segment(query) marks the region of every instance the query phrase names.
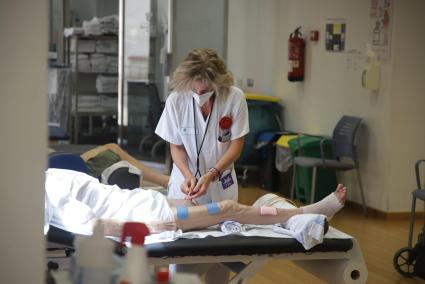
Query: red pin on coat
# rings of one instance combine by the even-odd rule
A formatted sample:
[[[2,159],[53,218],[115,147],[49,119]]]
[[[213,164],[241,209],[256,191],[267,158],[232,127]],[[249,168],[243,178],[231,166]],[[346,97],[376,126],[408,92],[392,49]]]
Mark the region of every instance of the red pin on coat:
[[[220,129],[224,129],[222,130],[229,129],[231,127],[232,123],[232,118],[228,116],[225,116],[220,119],[219,124]]]

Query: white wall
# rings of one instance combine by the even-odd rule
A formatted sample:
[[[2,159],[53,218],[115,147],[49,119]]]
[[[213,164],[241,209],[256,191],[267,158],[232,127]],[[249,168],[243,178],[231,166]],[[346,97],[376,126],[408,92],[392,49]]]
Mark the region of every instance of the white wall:
[[[279,7],[280,0],[269,0],[265,1],[251,0],[229,0],[228,50],[227,62],[229,67],[235,75],[235,80],[238,86],[248,91],[260,90],[266,94],[274,94],[276,81],[275,70],[276,65],[275,63],[276,57],[280,53],[281,39],[275,36],[279,31],[281,24],[280,10],[275,8]],[[254,79],[254,87],[247,87],[247,79]]]
[[[213,48],[220,55],[226,57],[226,50],[227,44],[226,40],[227,22],[227,0],[179,0],[174,2],[173,29],[174,27],[173,46],[172,72],[179,65],[189,51],[195,48]]]
[[[1,134],[0,145],[0,155],[2,162],[0,168],[0,226],[1,230],[0,241],[0,283],[44,283],[44,270],[45,266],[44,251],[43,223],[44,185],[44,170],[46,163],[47,127],[47,62],[48,40],[48,10],[47,1],[3,0],[0,4],[0,36],[1,40],[0,49],[0,123]]]
[[[364,62],[365,44],[370,41],[369,10],[370,1],[332,0],[311,1],[307,0],[262,0],[230,0],[229,19],[229,66],[238,78],[252,75],[257,83],[253,90],[282,97],[285,108],[285,129],[309,133],[330,135],[338,119],[345,114],[358,116],[364,118],[364,126],[361,130],[359,145],[361,170],[368,206],[387,212],[408,211],[410,208],[410,192],[413,187],[413,175],[412,166],[414,160],[425,156],[425,139],[424,128],[419,126],[424,120],[423,112],[418,111],[425,106],[423,91],[425,64],[425,49],[423,28],[425,22],[419,13],[423,10],[424,2],[420,0],[410,1],[396,1],[394,11],[392,55],[388,61],[382,63],[381,89],[379,94],[370,93],[360,86],[361,68],[354,70],[347,68],[347,52],[331,53],[324,50],[324,30],[327,18],[344,18],[347,25],[346,50],[355,49],[362,51],[361,67]],[[291,83],[286,79],[287,67],[287,40],[290,32],[301,25],[306,36],[311,29],[320,30],[320,39],[318,43],[307,41],[306,58],[306,80],[302,83]],[[350,187],[349,199],[360,203],[360,198],[354,173],[341,174],[340,179]],[[407,152],[399,146],[403,139],[407,134],[414,139]],[[261,38],[253,38],[249,31],[256,29]],[[407,89],[409,93],[407,101],[405,93]],[[272,22],[275,26],[267,27]]]
[[[420,158],[425,160],[425,38],[425,19],[423,13],[425,9],[425,0],[411,0],[409,1],[397,1],[395,7],[395,24],[394,29],[392,79],[391,108],[389,124],[391,125],[391,148],[389,154],[391,158],[390,185],[390,195],[389,206],[394,211],[405,211],[409,207],[410,193],[416,186],[413,167],[415,161]]]

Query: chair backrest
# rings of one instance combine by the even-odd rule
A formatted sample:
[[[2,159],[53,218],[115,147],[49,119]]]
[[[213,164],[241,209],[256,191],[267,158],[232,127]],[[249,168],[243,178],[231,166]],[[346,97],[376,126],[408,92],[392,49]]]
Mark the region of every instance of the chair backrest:
[[[85,173],[89,172],[88,168],[85,162],[79,155],[70,153],[53,153],[49,156],[48,161],[48,167],[51,168],[65,169],[77,171]]]
[[[344,115],[339,121],[335,127],[333,132],[332,149],[332,155],[334,159],[339,159],[342,157],[347,157],[352,159],[356,165],[358,161],[356,151],[355,139],[357,131],[361,123],[361,118],[350,116],[346,116]]]

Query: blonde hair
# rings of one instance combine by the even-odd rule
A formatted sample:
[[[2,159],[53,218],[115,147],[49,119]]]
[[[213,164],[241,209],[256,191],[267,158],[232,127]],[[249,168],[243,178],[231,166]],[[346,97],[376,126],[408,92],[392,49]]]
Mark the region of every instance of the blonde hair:
[[[191,90],[191,84],[196,81],[204,82],[210,84],[214,89],[214,90],[220,94],[227,95],[231,86],[234,84],[233,74],[228,69],[223,59],[219,57],[217,53],[213,49],[205,48],[199,48],[191,51],[177,68],[173,74],[170,84],[170,89],[178,92]]]

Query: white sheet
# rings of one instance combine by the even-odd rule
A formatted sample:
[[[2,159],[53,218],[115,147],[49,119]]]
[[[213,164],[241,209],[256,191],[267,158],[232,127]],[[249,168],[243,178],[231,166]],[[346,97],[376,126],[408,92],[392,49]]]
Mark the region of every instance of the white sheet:
[[[145,240],[145,244],[149,244],[163,242],[169,242],[174,241],[178,239],[186,239],[205,238],[209,236],[216,237],[220,237],[232,234],[240,235],[249,237],[250,236],[268,237],[277,238],[292,238],[292,236],[278,233],[274,232],[273,229],[276,225],[243,225],[245,231],[238,233],[224,233],[220,230],[219,226],[214,226],[203,230],[193,231],[183,233],[181,230],[173,231],[169,231],[158,234],[154,234],[147,236]],[[329,227],[329,231],[324,235],[324,238],[337,239],[348,239],[353,237],[332,227]]]
[[[102,184],[96,179],[86,174],[69,170],[57,169],[47,169],[46,174],[45,188],[46,196],[46,208],[50,208],[49,216],[45,216],[45,221],[56,227],[78,234],[91,234],[93,225],[89,222],[95,218],[106,219],[114,219],[144,222],[167,221],[174,221],[173,213],[169,206],[165,196],[158,192],[150,190],[135,189],[131,191],[119,189],[117,186],[113,186]]]

